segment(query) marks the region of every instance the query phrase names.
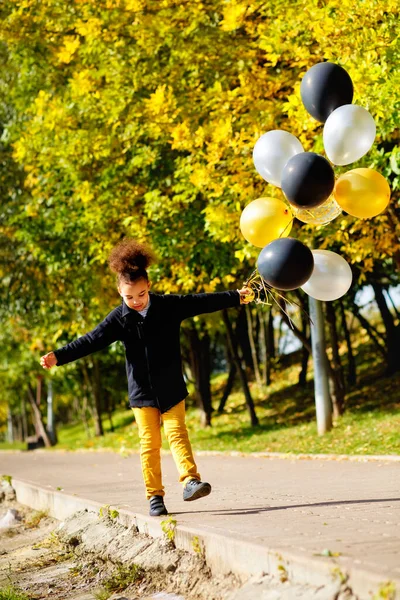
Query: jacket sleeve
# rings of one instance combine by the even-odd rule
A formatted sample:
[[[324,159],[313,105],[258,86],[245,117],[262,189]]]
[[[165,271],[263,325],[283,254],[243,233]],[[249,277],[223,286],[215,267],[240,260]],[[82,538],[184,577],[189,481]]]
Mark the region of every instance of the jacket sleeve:
[[[116,314],[116,310],[114,310],[97,326],[93,330],[61,348],[57,349],[54,353],[57,359],[57,367],[74,361],[97,351],[105,348],[117,340],[121,339],[121,326]]]
[[[238,291],[225,291],[227,292],[208,293],[181,295],[175,296],[177,304],[177,311],[181,320],[201,314],[215,312],[227,308],[235,307],[240,305],[240,296]]]

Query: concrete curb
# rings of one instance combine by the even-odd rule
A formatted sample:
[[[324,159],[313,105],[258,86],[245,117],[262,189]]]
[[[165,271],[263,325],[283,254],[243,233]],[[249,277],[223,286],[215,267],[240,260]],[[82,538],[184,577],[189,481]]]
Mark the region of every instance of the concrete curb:
[[[216,574],[224,574],[233,573],[244,582],[251,577],[269,573],[279,579],[286,577],[294,583],[303,583],[318,587],[325,585],[336,578],[346,580],[348,585],[361,600],[369,600],[389,582],[383,576],[352,567],[347,568],[345,557],[329,557],[323,558],[297,555],[286,551],[277,551],[242,538],[238,539],[228,534],[222,535],[203,529],[172,524],[173,515],[171,515],[171,524],[174,528],[174,541],[177,548],[192,553],[201,550],[211,571]],[[98,512],[103,505],[97,502],[55,490],[50,486],[44,487],[21,480],[12,478],[12,484],[16,492],[18,502],[37,510],[47,510],[50,516],[62,521],[79,510],[86,510]],[[126,526],[135,525],[139,532],[154,537],[163,536],[162,518],[152,518],[113,506],[120,511],[117,521]],[[396,588],[394,599],[400,600],[400,580],[390,580]],[[387,597],[378,595],[374,597]]]

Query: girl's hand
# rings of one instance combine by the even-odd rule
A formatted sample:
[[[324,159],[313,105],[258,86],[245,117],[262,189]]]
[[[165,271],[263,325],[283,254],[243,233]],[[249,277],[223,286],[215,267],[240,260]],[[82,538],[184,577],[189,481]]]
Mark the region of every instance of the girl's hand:
[[[254,300],[255,296],[255,295],[254,291],[250,288],[245,286],[238,290],[238,291],[240,295],[240,304],[247,304]]]
[[[41,366],[45,369],[49,369],[56,365],[57,363],[57,359],[54,353],[55,352],[50,352],[40,358],[40,362]]]

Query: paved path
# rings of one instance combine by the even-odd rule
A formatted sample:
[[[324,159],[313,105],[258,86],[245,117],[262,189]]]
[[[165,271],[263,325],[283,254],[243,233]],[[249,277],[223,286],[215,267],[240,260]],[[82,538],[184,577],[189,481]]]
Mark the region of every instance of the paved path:
[[[340,566],[346,568],[358,568],[377,576],[383,581],[392,580],[400,581],[400,462],[379,461],[360,462],[219,456],[198,456],[198,463],[203,479],[210,481],[214,489],[210,497],[191,503],[183,502],[174,464],[170,455],[164,455],[163,460],[163,471],[166,490],[166,505],[179,524],[200,528],[205,531],[250,541],[267,546],[272,549],[312,559],[328,550],[332,553],[340,553]],[[138,456],[134,455],[124,458],[112,453],[72,453],[35,451],[28,453],[0,453],[0,472],[44,486],[59,487],[70,494],[131,510],[146,515],[148,508],[144,493]]]

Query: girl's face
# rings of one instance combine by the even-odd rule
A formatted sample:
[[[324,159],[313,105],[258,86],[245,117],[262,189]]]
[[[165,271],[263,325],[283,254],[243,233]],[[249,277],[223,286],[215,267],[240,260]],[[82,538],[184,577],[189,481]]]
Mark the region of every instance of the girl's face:
[[[151,284],[143,278],[131,283],[123,283],[122,281],[118,287],[118,291],[126,304],[130,308],[139,311],[145,309],[149,301],[149,292]]]

